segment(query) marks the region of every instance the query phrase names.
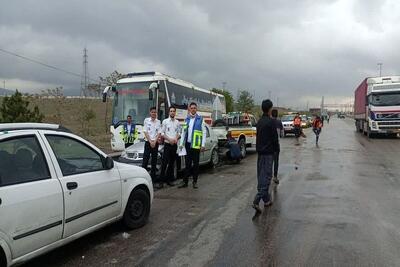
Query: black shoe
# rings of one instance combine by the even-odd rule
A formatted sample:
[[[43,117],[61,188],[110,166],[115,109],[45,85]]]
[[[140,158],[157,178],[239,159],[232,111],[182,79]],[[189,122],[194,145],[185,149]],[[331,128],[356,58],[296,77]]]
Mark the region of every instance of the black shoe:
[[[273,181],[275,184],[279,184],[279,179],[275,176],[273,179]]]
[[[183,183],[179,185],[178,188],[187,188],[188,187],[188,183]]]
[[[176,185],[172,182],[167,182],[166,184],[169,186],[173,187],[174,186]]]
[[[193,188],[196,189],[198,188],[197,183],[198,182],[193,182]]]
[[[255,210],[257,214],[258,213],[261,213],[262,211],[258,204],[253,203],[252,206]]]

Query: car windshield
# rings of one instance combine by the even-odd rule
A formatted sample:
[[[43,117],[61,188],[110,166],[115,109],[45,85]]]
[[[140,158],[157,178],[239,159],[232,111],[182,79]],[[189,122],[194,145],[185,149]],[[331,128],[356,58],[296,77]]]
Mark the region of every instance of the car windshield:
[[[282,115],[281,121],[293,121],[295,116],[296,115],[284,115],[283,117]]]
[[[114,98],[112,121],[113,125],[115,125],[121,121],[126,120],[127,115],[131,115],[133,123],[138,124],[143,124],[144,119],[148,116],[148,111],[151,106],[154,105],[154,101],[149,100],[149,89],[150,82],[138,82],[134,83],[127,83],[117,84],[117,94]]]
[[[370,104],[376,106],[393,106],[400,105],[400,93],[384,93],[379,94],[372,94],[370,97]]]

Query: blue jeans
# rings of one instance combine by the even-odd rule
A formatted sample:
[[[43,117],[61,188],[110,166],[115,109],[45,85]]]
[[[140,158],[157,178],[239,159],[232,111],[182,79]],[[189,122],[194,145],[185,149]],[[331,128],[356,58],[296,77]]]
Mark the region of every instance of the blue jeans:
[[[258,182],[257,189],[258,191],[256,195],[253,203],[257,205],[258,205],[261,199],[262,199],[264,203],[266,203],[271,200],[268,191],[272,175],[273,163],[273,159],[274,155],[273,154],[269,155],[260,155],[259,153],[257,163],[257,174]]]

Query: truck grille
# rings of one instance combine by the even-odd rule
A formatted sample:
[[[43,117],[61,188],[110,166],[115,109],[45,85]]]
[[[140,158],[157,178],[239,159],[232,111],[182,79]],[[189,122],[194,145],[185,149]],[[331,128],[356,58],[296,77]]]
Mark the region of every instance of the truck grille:
[[[384,122],[377,122],[379,128],[381,129],[385,129],[400,128],[400,121],[386,121]]]

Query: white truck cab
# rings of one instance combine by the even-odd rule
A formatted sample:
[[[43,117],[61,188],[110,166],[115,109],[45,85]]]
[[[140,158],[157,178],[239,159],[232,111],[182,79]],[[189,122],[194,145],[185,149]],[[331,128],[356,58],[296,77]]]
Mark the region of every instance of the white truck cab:
[[[129,228],[137,228],[142,226],[148,221],[153,195],[153,185],[149,175],[143,168],[116,162],[96,147],[82,138],[71,133],[66,129],[54,124],[19,123],[15,124],[0,124],[0,266],[9,266],[26,261],[96,230],[108,224],[122,219]]]

